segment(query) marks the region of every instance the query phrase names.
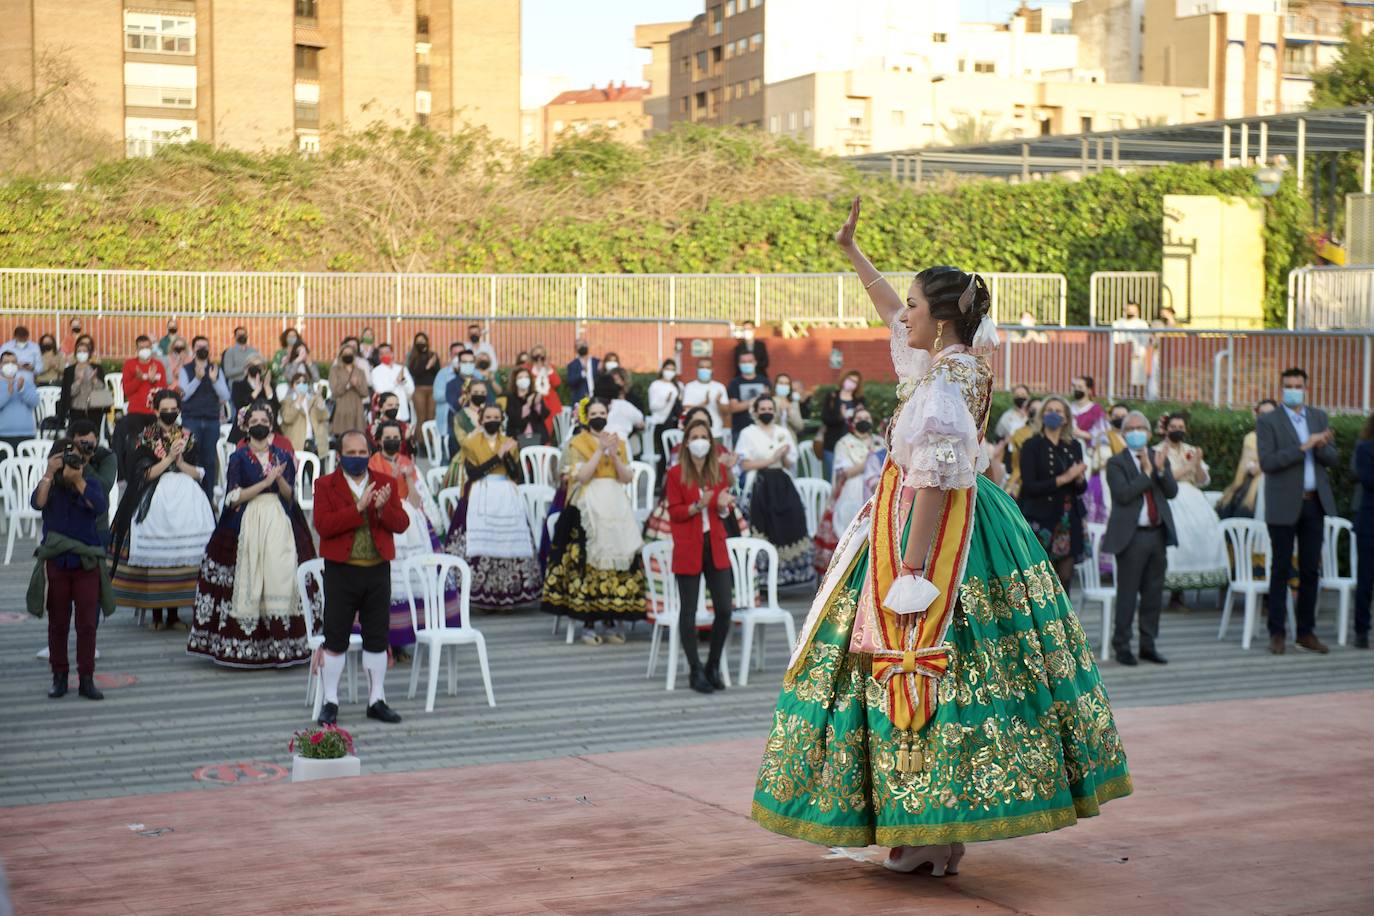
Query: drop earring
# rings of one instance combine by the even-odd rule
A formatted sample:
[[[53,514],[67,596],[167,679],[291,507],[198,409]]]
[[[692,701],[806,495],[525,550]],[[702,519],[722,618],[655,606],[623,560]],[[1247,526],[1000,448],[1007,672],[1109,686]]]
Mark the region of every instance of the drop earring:
[[[943,321],[937,321],[937,335],[934,341],[933,348],[934,352],[940,352],[943,347],[943,333],[945,322]]]

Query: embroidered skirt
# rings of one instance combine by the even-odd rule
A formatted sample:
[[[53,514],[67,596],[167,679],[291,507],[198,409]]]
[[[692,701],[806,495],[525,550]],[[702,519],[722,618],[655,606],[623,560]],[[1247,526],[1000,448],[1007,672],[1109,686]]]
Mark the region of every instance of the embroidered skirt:
[[[894,727],[881,708],[883,690],[871,676],[871,655],[848,652],[858,600],[866,585],[867,551],[861,549],[826,605],[823,618],[795,676],[781,691],[752,803],[754,819],[771,831],[825,845],[919,845],[990,840],[1056,830],[1098,813],[1099,805],[1132,791],[1125,755],[1088,642],[1049,562],[1010,498],[980,475],[966,574],[950,632],[951,662],[939,685],[937,715],[918,733],[915,746],[925,761],[920,772],[898,772]]]
[[[754,535],[767,540],[776,547],[779,557],[778,584],[785,587],[813,581],[815,577],[813,562],[815,547],[807,528],[805,510],[792,478],[783,470],[775,468],[756,471],[749,508],[749,519]]]
[[[189,606],[194,605],[199,568],[215,526],[214,514],[198,483],[178,472],[168,472],[157,482],[146,518],[133,521],[127,546],[121,551],[120,562],[111,581],[118,606],[151,609]]]
[[[644,575],[638,557],[627,570],[595,567],[587,558],[587,534],[583,526],[583,513],[576,504],[563,507],[555,528],[543,590],[541,608],[545,612],[568,617],[584,622],[644,620],[646,608]]]
[[[468,496],[455,507],[445,546],[446,552],[465,559],[472,570],[470,605],[492,609],[508,609],[537,602],[541,597],[543,578],[521,497],[514,484],[505,477],[488,477],[473,484]],[[479,531],[469,520],[475,521],[479,513],[485,520]],[[478,534],[483,534],[483,544],[478,548]]]
[[[1167,565],[1164,584],[1166,590],[1215,588],[1225,586],[1229,579],[1225,537],[1220,526],[1220,520],[1201,490],[1189,483],[1179,483],[1177,496],[1168,502],[1175,523],[1178,545],[1167,548]]]

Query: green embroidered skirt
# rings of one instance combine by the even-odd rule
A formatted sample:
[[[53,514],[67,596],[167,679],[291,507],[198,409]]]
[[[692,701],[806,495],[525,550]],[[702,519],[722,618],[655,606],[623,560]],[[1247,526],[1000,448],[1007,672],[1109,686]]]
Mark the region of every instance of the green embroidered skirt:
[[[881,689],[871,676],[871,655],[848,652],[857,602],[867,576],[867,549],[860,550],[841,585],[834,591],[796,678],[781,691],[754,798],[753,817],[766,829],[830,846],[919,845],[992,840],[1055,830],[1097,813],[1101,804],[1132,792],[1125,755],[1088,641],[1044,553],[1012,499],[980,475],[966,572],[949,637],[951,663],[938,688],[938,712],[916,737],[925,765],[917,774],[896,771],[897,737],[881,706]]]

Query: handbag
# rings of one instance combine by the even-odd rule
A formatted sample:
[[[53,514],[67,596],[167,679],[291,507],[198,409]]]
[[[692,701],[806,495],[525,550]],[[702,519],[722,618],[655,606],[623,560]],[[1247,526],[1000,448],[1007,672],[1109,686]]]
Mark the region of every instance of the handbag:
[[[1255,474],[1246,474],[1242,483],[1228,501],[1218,506],[1217,511],[1219,519],[1238,518],[1254,518],[1254,510],[1245,506],[1245,498],[1255,478]]]
[[[108,410],[114,406],[114,398],[113,393],[110,388],[102,383],[100,386],[89,394],[87,400],[88,409]]]

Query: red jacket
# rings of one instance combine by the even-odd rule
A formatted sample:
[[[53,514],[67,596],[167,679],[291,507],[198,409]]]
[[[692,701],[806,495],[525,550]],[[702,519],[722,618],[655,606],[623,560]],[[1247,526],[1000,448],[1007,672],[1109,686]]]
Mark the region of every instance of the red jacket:
[[[123,393],[128,406],[127,413],[148,415],[156,413],[154,406],[149,403],[151,396],[157,391],[167,387],[167,379],[165,370],[161,361],[155,357],[145,364],[141,364],[136,357],[125,361],[122,371]],[[152,375],[153,381],[148,381],[139,377],[140,374]]]
[[[314,524],[320,538],[320,556],[335,562],[347,562],[350,556],[356,530],[365,520],[357,510],[356,499],[341,468],[319,478],[315,485]],[[391,485],[390,497],[380,510],[369,507],[365,513],[377,549],[382,558],[389,561],[395,558],[393,535],[403,532],[409,527],[409,517],[403,509],[396,480],[371,470],[370,475],[376,490]]]
[[[701,515],[691,510],[701,495],[700,488],[683,484],[681,463],[669,470],[666,480],[666,496],[674,547],[672,569],[673,574],[695,575],[702,573],[703,535]],[[705,510],[710,520],[711,547],[714,564],[717,569],[729,568],[729,558],[726,545],[727,533],[716,503],[721,492],[730,488],[730,471],[722,466],[720,483],[711,490],[711,503]]]

